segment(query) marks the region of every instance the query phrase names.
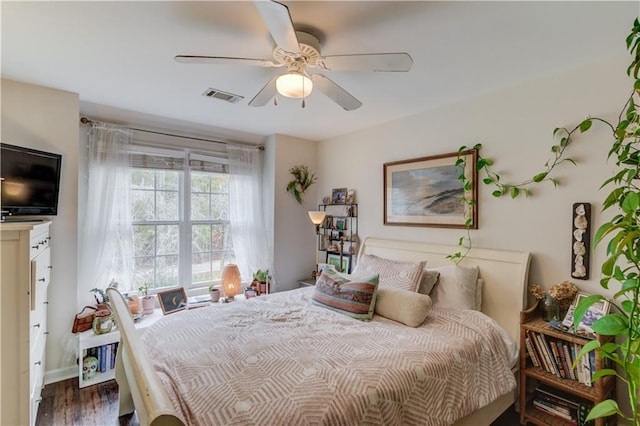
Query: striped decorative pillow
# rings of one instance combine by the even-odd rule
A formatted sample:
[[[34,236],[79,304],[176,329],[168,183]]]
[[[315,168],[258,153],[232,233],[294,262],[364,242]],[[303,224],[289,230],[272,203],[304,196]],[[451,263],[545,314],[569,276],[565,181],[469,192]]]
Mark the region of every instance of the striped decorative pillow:
[[[383,258],[373,255],[364,254],[359,259],[354,274],[360,274],[367,273],[371,274],[375,273],[379,274],[379,287],[396,288],[414,292],[418,291],[426,262],[404,262]]]
[[[346,315],[356,319],[367,321],[371,320],[373,316],[376,298],[376,292],[378,284],[378,274],[367,277],[357,277],[353,275],[341,274],[333,270],[326,268],[317,280],[312,294],[311,301],[314,305],[321,306]]]

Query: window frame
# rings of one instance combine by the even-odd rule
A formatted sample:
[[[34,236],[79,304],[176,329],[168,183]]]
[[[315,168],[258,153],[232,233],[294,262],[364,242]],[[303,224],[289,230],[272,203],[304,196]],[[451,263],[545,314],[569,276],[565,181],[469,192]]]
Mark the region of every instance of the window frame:
[[[205,289],[210,286],[220,285],[220,279],[214,279],[193,283],[193,226],[198,225],[212,225],[221,224],[226,225],[226,231],[230,232],[231,225],[229,215],[230,206],[227,204],[227,220],[199,219],[195,220],[191,219],[192,207],[191,193],[192,173],[196,172],[215,173],[228,173],[228,159],[212,153],[203,153],[184,148],[167,149],[145,146],[135,146],[130,155],[155,156],[179,158],[183,161],[182,168],[143,167],[142,165],[130,163],[131,173],[135,170],[169,171],[170,170],[179,171],[177,187],[178,217],[177,222],[179,235],[178,242],[178,263],[177,286],[182,286],[188,291]],[[176,221],[170,220],[134,220],[132,215],[132,227],[148,225],[153,226],[157,236],[157,227],[164,225],[176,225]],[[150,286],[149,292],[153,294],[173,286],[156,287],[157,283],[157,264],[155,260],[159,257],[157,253],[157,239],[154,235],[154,280]],[[192,160],[214,164],[222,169],[219,171],[200,170],[192,165]],[[232,244],[224,244],[223,251],[227,252],[230,262],[235,257]],[[154,181],[154,199],[158,190]],[[134,252],[133,260],[140,257]],[[136,288],[143,283],[134,282]],[[133,196],[130,204],[133,212]],[[133,275],[135,281],[135,260]],[[133,181],[129,185],[133,191]],[[210,249],[211,256],[213,252],[213,245]],[[227,196],[230,188],[227,185]]]

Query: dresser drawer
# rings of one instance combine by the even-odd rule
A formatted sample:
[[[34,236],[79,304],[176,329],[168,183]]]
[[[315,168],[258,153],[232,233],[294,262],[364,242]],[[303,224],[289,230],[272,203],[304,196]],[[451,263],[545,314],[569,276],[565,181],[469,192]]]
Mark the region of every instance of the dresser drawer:
[[[39,397],[43,382],[44,372],[45,357],[46,337],[46,333],[40,333],[37,337],[31,349],[30,364],[30,377],[29,375],[30,388],[29,386],[31,397],[35,394]]]
[[[32,311],[38,308],[47,301],[47,291],[50,280],[51,271],[50,250],[47,246],[44,250],[40,251],[36,257],[31,262],[31,272],[30,305]]]
[[[31,259],[35,258],[38,254],[44,250],[49,247],[50,236],[48,227],[42,229],[35,229],[31,231],[30,240],[30,257]]]

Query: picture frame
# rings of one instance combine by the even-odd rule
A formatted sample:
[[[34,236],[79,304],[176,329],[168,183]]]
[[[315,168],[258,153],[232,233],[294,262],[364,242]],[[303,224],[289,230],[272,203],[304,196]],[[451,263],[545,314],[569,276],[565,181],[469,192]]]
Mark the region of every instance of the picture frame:
[[[172,313],[185,309],[187,305],[187,300],[186,293],[183,287],[178,287],[167,290],[161,291],[157,293],[158,300],[164,316],[165,315]]]
[[[327,259],[326,263],[333,266],[336,271],[344,273],[350,273],[351,260],[351,256],[348,254],[342,254],[342,269],[340,266],[340,254],[328,253],[327,255]]]
[[[355,202],[355,190],[351,189],[349,189],[346,194],[345,203],[348,204],[354,204]]]
[[[596,334],[590,326],[599,318],[609,313],[610,307],[610,302],[606,300],[600,300],[589,307],[579,324],[575,327],[574,320],[574,312],[579,302],[590,295],[582,292],[578,292],[573,302],[569,308],[562,322],[562,325],[573,330],[578,334],[592,338],[595,338]]]
[[[334,204],[345,204],[346,200],[347,192],[347,188],[333,188],[332,191],[331,203]]]
[[[384,187],[383,191],[384,203],[384,225],[478,229],[477,171],[476,167],[477,157],[477,150],[470,150],[384,163],[383,167]],[[467,182],[463,183],[460,179],[463,169]]]
[[[345,218],[338,218],[337,217],[335,226],[337,230],[346,230],[347,223]]]
[[[327,263],[318,263],[318,273],[321,274],[326,268],[335,270],[335,266],[331,264]]]

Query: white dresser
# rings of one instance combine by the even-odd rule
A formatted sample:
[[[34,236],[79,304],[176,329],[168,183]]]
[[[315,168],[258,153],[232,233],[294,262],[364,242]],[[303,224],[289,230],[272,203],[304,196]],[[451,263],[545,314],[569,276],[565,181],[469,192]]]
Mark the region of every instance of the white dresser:
[[[39,222],[17,222],[0,224],[1,243],[0,250],[1,266],[0,301],[0,425],[35,425],[36,418],[43,382],[45,363],[45,349],[47,337],[47,289],[49,284],[51,267],[49,221]]]

